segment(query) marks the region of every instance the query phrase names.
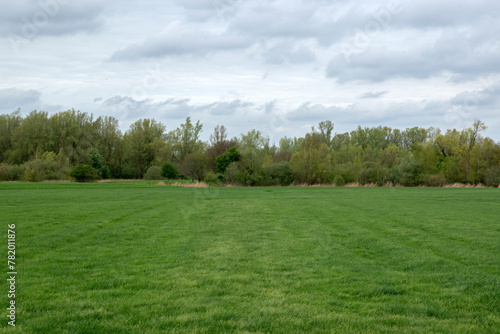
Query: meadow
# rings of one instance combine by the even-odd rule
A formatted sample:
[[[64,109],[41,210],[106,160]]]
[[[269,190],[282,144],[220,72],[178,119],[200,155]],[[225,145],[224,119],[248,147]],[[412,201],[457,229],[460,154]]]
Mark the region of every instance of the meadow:
[[[16,328],[7,325],[8,284],[3,282],[1,333],[500,333],[500,189],[426,188],[313,188],[309,187],[227,188],[181,188],[136,181],[89,184],[65,183],[0,183],[0,204],[5,263],[7,259],[7,224],[16,224],[17,295]]]

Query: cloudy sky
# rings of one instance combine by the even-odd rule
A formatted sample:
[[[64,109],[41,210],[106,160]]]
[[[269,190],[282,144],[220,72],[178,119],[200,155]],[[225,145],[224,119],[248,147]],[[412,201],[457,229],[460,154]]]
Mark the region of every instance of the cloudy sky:
[[[479,118],[490,128],[484,134],[500,142],[500,1],[495,0],[345,1],[321,0],[147,0],[143,1],[119,0],[0,0],[0,113],[10,113],[20,107],[24,115],[35,109],[56,112],[73,108],[97,115],[116,116],[124,132],[132,122],[141,118],[153,118],[164,123],[168,130],[176,128],[188,116],[203,123],[205,140],[217,124],[226,125],[230,137],[255,128],[276,141],[283,136],[302,136],[321,120],[332,120],[338,133],[352,130],[357,127],[385,125],[402,129],[415,126],[463,129]]]

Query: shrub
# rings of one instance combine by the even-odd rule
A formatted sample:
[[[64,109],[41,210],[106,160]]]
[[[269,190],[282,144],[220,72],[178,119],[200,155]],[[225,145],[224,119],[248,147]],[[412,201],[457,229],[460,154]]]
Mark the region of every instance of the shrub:
[[[33,169],[28,166],[25,167],[24,176],[24,180],[28,182],[38,182],[40,181],[40,177],[37,171],[38,170]]]
[[[238,167],[239,171],[237,175],[237,182],[244,185],[249,186],[263,186],[268,183],[264,174],[264,169],[259,165],[254,165],[251,160],[244,160],[239,162],[238,163]]]
[[[490,187],[499,187],[500,183],[500,166],[490,167],[486,172],[485,177],[485,185],[489,186]]]
[[[101,172],[102,178],[107,179],[113,178],[112,177],[113,175],[109,166],[107,165],[103,165],[100,170]]]
[[[293,181],[293,172],[289,162],[279,162],[277,163],[273,163],[269,165],[265,168],[265,174],[269,180],[269,183],[273,185],[278,185],[289,186]]]
[[[148,170],[144,177],[144,179],[149,180],[161,180],[165,178],[162,175],[162,170],[160,167],[156,166],[151,166]]]
[[[23,170],[21,166],[15,165],[0,164],[0,181],[18,181],[22,179],[23,177]]]
[[[371,162],[367,162],[362,165],[361,169],[358,174],[358,182],[362,185],[376,183],[377,179],[377,171],[375,163]]]
[[[216,171],[219,173],[225,173],[226,170],[231,163],[239,161],[241,157],[241,155],[236,147],[234,147],[229,149],[224,153],[216,158]]]
[[[205,154],[200,152],[196,152],[186,156],[183,160],[181,167],[181,172],[185,175],[189,176],[192,180],[196,179],[200,182],[204,179],[207,173],[209,166],[209,157]]]
[[[177,168],[171,163],[169,162],[165,162],[162,166],[161,168],[162,172],[161,176],[165,177],[170,180],[171,179],[175,179],[179,177],[179,173]]]
[[[344,165],[339,165],[335,168],[334,172],[336,175],[340,175],[344,180],[347,183],[352,183],[356,182],[356,178],[355,173],[353,168],[351,164],[348,164]]]
[[[422,184],[422,171],[417,161],[412,157],[401,159],[400,164],[396,166],[391,170],[390,181],[396,184],[400,184],[404,186],[417,186]]]
[[[224,175],[224,181],[227,183],[233,184],[238,183],[238,179],[237,179],[239,171],[239,163],[237,162],[233,162],[227,167],[225,172]]]
[[[425,175],[423,179],[424,186],[425,185],[431,187],[442,187],[446,184],[446,180],[444,176],[440,174],[435,174],[437,175]]]
[[[333,182],[336,186],[345,186],[346,183],[344,179],[341,175],[336,175]]]
[[[38,181],[43,180],[56,180],[65,179],[67,175],[66,172],[66,168],[60,165],[56,160],[56,155],[52,152],[45,152],[41,159],[37,159],[27,162],[22,166],[26,169],[27,168],[36,172]]]
[[[139,176],[136,168],[129,162],[125,162],[122,166],[120,171],[122,179],[137,179]]]
[[[70,176],[76,180],[78,182],[91,182],[97,180],[99,176],[99,172],[91,166],[89,165],[84,164],[80,164],[72,169],[70,173]]]

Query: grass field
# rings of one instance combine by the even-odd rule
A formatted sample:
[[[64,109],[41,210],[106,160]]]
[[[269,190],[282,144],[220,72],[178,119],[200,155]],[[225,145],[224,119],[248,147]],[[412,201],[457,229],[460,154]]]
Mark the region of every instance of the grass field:
[[[8,285],[3,283],[1,333],[432,333],[500,333],[500,189],[390,188],[180,188],[156,186],[151,182],[111,182],[102,184],[0,183],[0,205],[4,247],[4,278],[7,274],[7,224],[16,224],[17,278],[16,294],[17,314],[15,329],[7,325]]]

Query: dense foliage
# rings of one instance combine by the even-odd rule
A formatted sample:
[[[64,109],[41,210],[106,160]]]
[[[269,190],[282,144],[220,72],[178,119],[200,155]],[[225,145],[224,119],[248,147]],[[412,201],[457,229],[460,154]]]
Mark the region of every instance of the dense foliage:
[[[94,181],[99,178],[98,177],[98,172],[96,169],[89,165],[84,164],[80,164],[72,169],[70,173],[70,177],[74,178],[77,182],[90,182]]]
[[[496,187],[500,185],[500,144],[480,135],[487,127],[479,120],[469,128],[461,130],[454,129],[443,132],[439,129],[409,128],[403,131],[386,127],[358,128],[348,133],[334,133],[334,124],[330,121],[321,122],[302,138],[283,138],[274,146],[257,129],[228,140],[225,126],[217,126],[208,143],[199,139],[204,126],[198,121],[194,125],[189,117],[177,128],[167,133],[165,125],[153,119],[141,119],[132,124],[125,134],[121,133],[116,119],[112,117],[100,117],[96,119],[84,112],[70,110],[50,115],[46,112],[36,110],[24,117],[18,111],[0,116],[0,181],[60,179],[67,179],[74,167],[83,164],[92,166],[100,178],[177,178],[178,169],[183,176],[198,180],[217,179],[244,185],[332,184],[343,185],[348,183],[371,184],[400,184],[406,186],[439,186],[456,183],[483,184]],[[162,167],[167,162],[170,174]]]

